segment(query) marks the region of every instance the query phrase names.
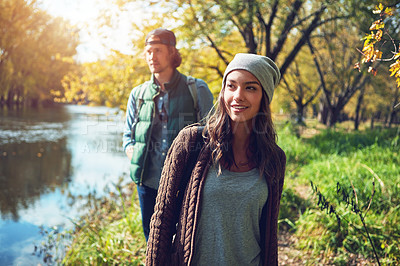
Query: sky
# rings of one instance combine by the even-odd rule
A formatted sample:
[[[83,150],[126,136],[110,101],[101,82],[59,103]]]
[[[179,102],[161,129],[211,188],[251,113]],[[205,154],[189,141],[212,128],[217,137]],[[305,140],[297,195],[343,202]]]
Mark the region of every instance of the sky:
[[[115,22],[115,29],[104,32],[108,37],[107,39],[101,38],[99,33],[96,19],[99,14],[101,8],[106,8],[113,13],[117,11],[110,6],[107,6],[107,1],[97,0],[40,0],[42,9],[46,10],[49,14],[56,17],[59,16],[69,20],[72,25],[78,26],[81,30],[80,35],[81,43],[77,48],[77,53],[76,60],[80,62],[90,62],[105,58],[110,49],[114,49],[126,54],[132,54],[133,50],[131,40],[133,39],[131,27],[132,22],[138,22],[145,14],[137,9],[129,13],[122,13],[118,22]]]

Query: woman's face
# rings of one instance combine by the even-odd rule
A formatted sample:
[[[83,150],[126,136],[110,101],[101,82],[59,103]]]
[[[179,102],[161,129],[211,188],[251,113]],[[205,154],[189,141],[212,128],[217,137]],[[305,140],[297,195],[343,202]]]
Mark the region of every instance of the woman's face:
[[[257,114],[259,112],[262,98],[262,87],[256,76],[245,70],[234,70],[227,75],[223,94],[223,98],[227,112],[232,122],[239,123],[249,123]]]

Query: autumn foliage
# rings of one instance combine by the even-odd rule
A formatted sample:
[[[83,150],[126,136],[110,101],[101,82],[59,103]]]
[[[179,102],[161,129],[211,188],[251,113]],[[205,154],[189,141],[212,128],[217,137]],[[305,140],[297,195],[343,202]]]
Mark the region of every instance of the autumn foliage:
[[[361,61],[363,63],[373,63],[379,61],[395,61],[389,66],[390,76],[395,76],[397,85],[400,87],[400,44],[398,49],[397,45],[389,33],[385,31],[385,18],[393,16],[393,12],[392,8],[379,4],[373,11],[373,13],[379,15],[379,19],[373,22],[369,29],[371,32],[365,36],[362,40],[364,40],[364,44],[362,49],[362,53],[363,57]],[[382,42],[387,42],[388,40],[383,39],[384,34],[388,36],[389,40],[393,44],[394,50],[391,57],[386,59],[382,58],[382,52],[379,47],[382,45]],[[378,74],[377,73],[377,69],[373,65],[368,67],[368,71],[374,75]],[[360,70],[360,65],[358,62],[355,67]]]

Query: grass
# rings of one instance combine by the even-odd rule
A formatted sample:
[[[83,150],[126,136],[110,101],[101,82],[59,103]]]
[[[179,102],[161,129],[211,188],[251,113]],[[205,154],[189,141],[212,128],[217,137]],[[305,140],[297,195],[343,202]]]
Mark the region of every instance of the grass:
[[[146,244],[142,229],[140,211],[136,190],[134,186],[130,185],[124,189],[117,185],[117,189],[119,193],[111,193],[106,197],[90,199],[87,204],[88,214],[75,223],[75,230],[72,232],[73,240],[67,251],[62,263],[66,265],[144,265]]]
[[[343,129],[325,129],[313,136],[302,137],[297,134],[298,130],[292,125],[288,123],[280,132],[280,145],[286,152],[288,160],[285,190],[302,191],[296,195],[304,201],[297,199],[296,209],[299,215],[285,217],[286,213],[281,211],[281,218],[286,224],[292,224],[291,229],[298,238],[297,245],[299,249],[310,251],[320,260],[322,256],[330,263],[347,266],[349,254],[358,254],[366,258],[374,260],[374,252],[366,231],[370,233],[371,240],[383,264],[398,264],[400,256],[400,217],[399,198],[400,187],[398,182],[400,175],[400,155],[399,128],[389,129],[366,130],[355,132],[349,132]],[[311,189],[310,182],[316,185],[334,211],[330,211],[318,204],[319,199]],[[285,199],[285,193],[282,201],[283,205],[293,204],[293,200]],[[366,228],[363,227],[362,219],[365,220]],[[346,189],[346,198],[341,194]],[[343,189],[338,192],[338,185]]]
[[[327,129],[315,123],[312,127],[300,129],[290,123],[281,123],[278,130],[279,144],[287,154],[287,166],[285,186],[283,191],[280,214],[280,230],[289,230],[297,240],[293,247],[309,255],[306,261],[308,265],[319,264],[346,265],[359,263],[362,258],[371,263],[375,261],[372,247],[359,216],[364,219],[368,232],[382,264],[400,264],[400,186],[398,181],[400,176],[400,134],[398,128],[390,129],[363,130],[358,132],[353,132],[343,128]],[[123,188],[117,186],[119,193],[111,194],[107,197],[89,199],[88,204],[88,214],[76,222],[75,230],[71,232],[72,241],[61,263],[68,265],[144,265],[145,242],[141,226],[140,210],[134,186]],[[311,190],[311,181],[336,211],[337,216],[322,208],[318,201],[318,196]],[[345,201],[342,194],[338,193],[338,183],[348,197]],[[355,200],[360,213],[355,212],[354,205]]]

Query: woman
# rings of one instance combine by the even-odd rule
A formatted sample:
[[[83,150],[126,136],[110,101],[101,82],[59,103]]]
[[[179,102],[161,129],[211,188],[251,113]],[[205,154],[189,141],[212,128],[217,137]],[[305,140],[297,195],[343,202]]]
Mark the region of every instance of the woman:
[[[204,143],[190,177],[184,176],[186,165],[190,164],[189,159],[190,154],[198,146],[196,142],[197,126],[190,126],[181,131],[170,149],[163,170],[155,210],[152,217],[150,234],[147,250],[146,265],[277,265],[277,222],[284,177],[286,158],[284,152],[276,145],[276,135],[271,118],[270,105],[274,90],[280,79],[279,69],[272,60],[266,57],[252,54],[237,54],[227,68],[224,74],[222,87],[215,112],[209,116],[203,132]],[[182,204],[178,201],[179,186],[186,178],[188,183],[184,192]]]

